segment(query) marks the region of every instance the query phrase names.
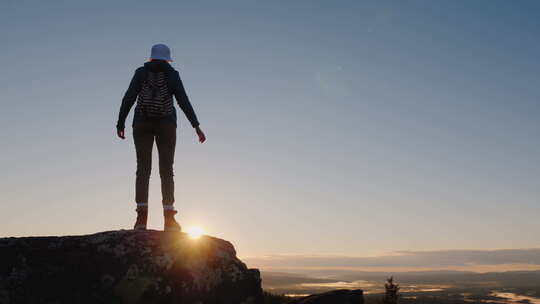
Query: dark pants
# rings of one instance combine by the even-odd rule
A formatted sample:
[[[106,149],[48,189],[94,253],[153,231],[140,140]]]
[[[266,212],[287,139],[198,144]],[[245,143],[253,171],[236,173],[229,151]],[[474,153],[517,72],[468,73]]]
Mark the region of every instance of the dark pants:
[[[148,203],[148,195],[149,181],[151,172],[152,154],[154,139],[158,150],[159,162],[159,170],[161,179],[162,201],[163,205],[172,205],[174,202],[174,191],[173,168],[176,140],[176,125],[168,121],[159,120],[139,122],[133,126],[133,134],[136,151],[137,160],[136,183],[136,197],[135,199],[137,203]]]

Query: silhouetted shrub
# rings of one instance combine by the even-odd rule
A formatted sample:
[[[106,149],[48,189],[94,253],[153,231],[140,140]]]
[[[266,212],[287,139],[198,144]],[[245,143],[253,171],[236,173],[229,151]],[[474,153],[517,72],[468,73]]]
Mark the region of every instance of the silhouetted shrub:
[[[399,289],[400,289],[399,285],[394,283],[393,277],[390,277],[385,284],[385,294],[382,299],[380,303],[385,304],[396,304],[398,303],[399,293]]]

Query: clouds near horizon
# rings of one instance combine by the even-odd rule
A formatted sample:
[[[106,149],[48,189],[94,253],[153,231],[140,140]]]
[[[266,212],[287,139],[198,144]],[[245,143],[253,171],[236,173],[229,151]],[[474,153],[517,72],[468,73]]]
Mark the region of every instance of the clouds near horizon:
[[[397,251],[386,255],[363,257],[340,256],[278,255],[255,257],[245,257],[244,260],[251,266],[257,267],[268,270],[295,271],[301,270],[326,269],[368,271],[385,271],[446,270],[463,270],[483,272],[490,271],[531,270],[540,270],[540,248],[527,248],[523,249],[472,250],[403,251]]]

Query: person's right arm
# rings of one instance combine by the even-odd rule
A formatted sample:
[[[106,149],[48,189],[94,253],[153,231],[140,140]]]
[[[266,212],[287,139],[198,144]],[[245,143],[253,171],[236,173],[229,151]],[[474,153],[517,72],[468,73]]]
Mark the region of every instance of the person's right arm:
[[[138,95],[141,89],[141,82],[142,68],[138,68],[135,72],[130,83],[128,88],[123,97],[119,113],[117,124],[116,126],[117,130],[117,134],[120,138],[124,139],[125,137],[124,133],[125,125],[125,121],[128,115],[130,110],[135,102]]]
[[[191,104],[187,95],[181,79],[178,71],[175,71],[173,75],[174,75],[176,83],[175,87],[173,92],[179,106],[186,116],[192,126],[195,130],[198,137],[200,143],[204,143],[206,139],[205,133],[201,130],[199,121]]]

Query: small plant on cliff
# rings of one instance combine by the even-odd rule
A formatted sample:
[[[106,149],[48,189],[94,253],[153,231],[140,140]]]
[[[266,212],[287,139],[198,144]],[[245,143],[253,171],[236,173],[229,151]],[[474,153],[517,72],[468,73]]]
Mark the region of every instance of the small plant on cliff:
[[[395,284],[394,281],[393,277],[390,277],[385,284],[385,294],[380,303],[383,304],[396,304],[398,303],[399,293],[399,288],[400,290],[399,284]]]

